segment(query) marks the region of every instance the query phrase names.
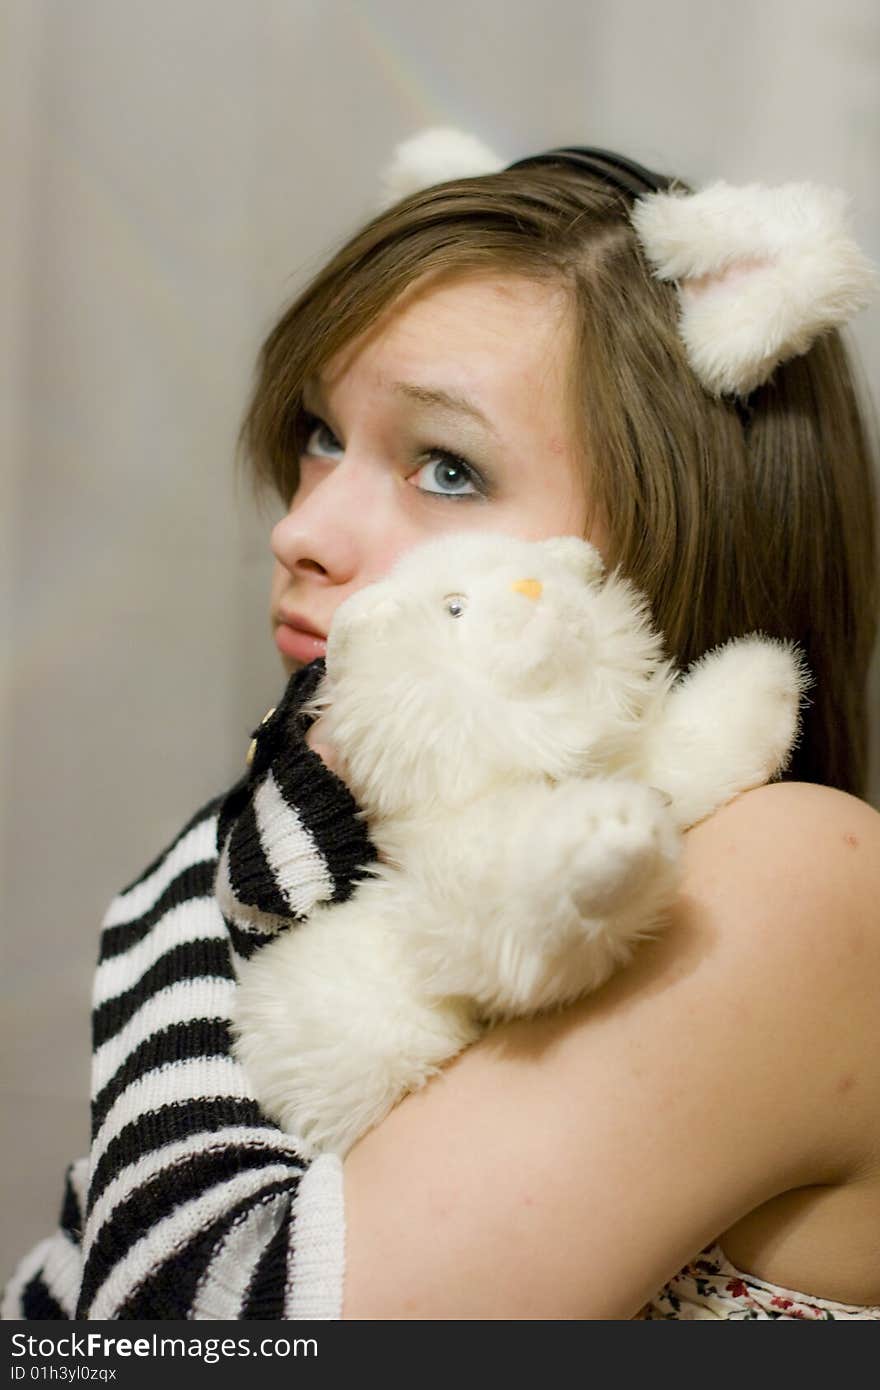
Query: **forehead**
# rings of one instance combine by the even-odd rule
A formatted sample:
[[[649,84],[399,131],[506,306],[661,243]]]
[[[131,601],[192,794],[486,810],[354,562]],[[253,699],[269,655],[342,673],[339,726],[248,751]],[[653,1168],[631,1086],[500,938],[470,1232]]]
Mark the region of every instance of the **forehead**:
[[[568,291],[561,282],[532,281],[523,276],[456,272],[428,277],[410,287],[369,330],[337,353],[320,374],[324,399],[332,398],[343,426],[377,438],[404,438],[461,452],[494,479],[497,490],[490,528],[527,539],[584,532],[588,467],[579,420],[579,380],[575,352],[576,321]],[[468,413],[462,413],[461,398],[467,398]],[[447,398],[458,398],[458,414]]]
[[[565,394],[572,365],[573,328],[568,295],[561,283],[534,281],[512,273],[458,272],[433,272],[408,287],[367,332],[342,349],[321,373],[328,385],[353,371],[371,375],[377,388],[402,379],[437,383],[478,397],[487,409],[510,404],[512,396],[524,393],[533,406],[542,398],[555,410]]]

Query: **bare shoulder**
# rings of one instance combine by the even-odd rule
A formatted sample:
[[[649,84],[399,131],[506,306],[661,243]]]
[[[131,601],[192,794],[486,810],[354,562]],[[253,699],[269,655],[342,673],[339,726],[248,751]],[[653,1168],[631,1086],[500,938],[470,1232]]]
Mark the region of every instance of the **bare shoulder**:
[[[736,978],[747,983],[750,972],[775,972],[780,991],[779,1030],[813,1037],[802,1064],[813,1067],[816,1138],[825,1137],[829,1181],[871,1172],[880,1180],[880,909],[880,813],[868,803],[840,790],[811,783],[772,783],[743,794],[685,834],[685,895],[700,900],[718,933],[720,955],[753,956],[742,960]]]
[[[880,836],[880,813],[867,802],[839,789],[808,782],[772,782],[741,794],[695,828],[699,830],[723,820],[731,821],[735,818],[743,826],[748,819],[763,825],[775,820],[783,828],[794,815],[799,830],[842,827],[855,819],[868,835]],[[846,841],[847,849],[858,848],[858,842]]]
[[[685,893],[713,903],[713,920],[723,937],[730,933],[736,943],[750,941],[758,933],[771,953],[774,941],[793,951],[792,962],[800,961],[800,971],[791,984],[807,988],[837,981],[845,987],[849,977],[865,982],[864,971],[880,970],[880,813],[869,803],[832,787],[794,783],[772,783],[742,794],[686,833],[683,858]]]
[[[792,931],[835,928],[840,939],[861,940],[868,947],[872,936],[880,945],[880,924],[876,908],[880,879],[880,813],[867,802],[837,789],[810,783],[769,783],[741,795],[689,831],[685,837],[685,866],[687,874],[727,880],[737,875],[743,892],[765,892],[779,928],[790,927]]]

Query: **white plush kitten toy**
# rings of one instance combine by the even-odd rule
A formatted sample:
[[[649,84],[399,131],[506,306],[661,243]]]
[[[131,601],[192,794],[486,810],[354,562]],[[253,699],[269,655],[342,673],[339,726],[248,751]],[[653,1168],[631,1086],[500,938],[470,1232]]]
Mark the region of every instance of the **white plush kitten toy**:
[[[404,553],[387,577],[352,594],[336,611],[329,634],[324,679],[303,713],[322,715],[322,731],[341,757],[341,773],[362,809],[379,858],[347,902],[320,905],[241,966],[234,1045],[265,1111],[298,1140],[305,1158],[325,1149],[343,1154],[408,1091],[417,1088],[492,1022],[566,1004],[598,986],[630,958],[637,941],[657,932],[677,888],[680,833],[744,789],[766,782],[785,766],[797,736],[800,698],[810,679],[793,645],[754,635],[709,652],[683,676],[665,658],[644,597],[618,573],[605,577],[597,549],[574,537],[528,542],[496,534],[466,533],[440,538]]]

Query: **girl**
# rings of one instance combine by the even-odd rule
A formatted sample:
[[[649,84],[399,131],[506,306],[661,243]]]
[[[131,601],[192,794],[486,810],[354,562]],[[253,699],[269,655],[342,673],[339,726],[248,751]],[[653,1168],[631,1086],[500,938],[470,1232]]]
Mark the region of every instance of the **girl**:
[[[24,1259],[6,1289],[5,1317],[178,1318],[880,1318],[880,930],[880,817],[866,802],[866,677],[876,626],[875,501],[866,438],[838,325],[853,305],[809,326],[822,286],[810,288],[796,328],[774,346],[771,252],[749,238],[755,208],[735,189],[716,223],[722,259],[664,273],[639,212],[671,183],[615,155],[581,149],[423,182],[352,237],[283,316],[266,341],[242,437],[257,486],[271,485],[287,510],[272,532],[271,628],[290,680],[254,736],[248,769],[233,789],[204,806],[106,913],[95,985],[91,1155],[69,1167],[61,1228]],[[684,887],[665,933],[599,992],[557,1015],[499,1026],[402,1103],[344,1159],[299,1160],[295,1143],[263,1117],[228,1046],[236,963],[324,900],[348,897],[373,850],[332,748],[298,708],[317,685],[327,632],[337,606],[423,539],[466,527],[527,537],[585,535],[647,594],[671,655],[684,667],[710,647],[751,630],[798,641],[816,679],[800,742],[784,780],[746,793],[686,834]],[[759,318],[743,352],[730,326],[749,302]],[[686,214],[689,190],[671,187]]]

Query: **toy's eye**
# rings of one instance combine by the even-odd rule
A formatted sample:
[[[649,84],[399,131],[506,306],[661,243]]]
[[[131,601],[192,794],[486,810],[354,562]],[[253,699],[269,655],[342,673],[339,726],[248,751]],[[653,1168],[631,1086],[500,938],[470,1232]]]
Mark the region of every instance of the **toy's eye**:
[[[443,601],[445,607],[450,614],[455,617],[461,616],[467,604],[467,597],[462,594],[451,594],[445,596]]]

